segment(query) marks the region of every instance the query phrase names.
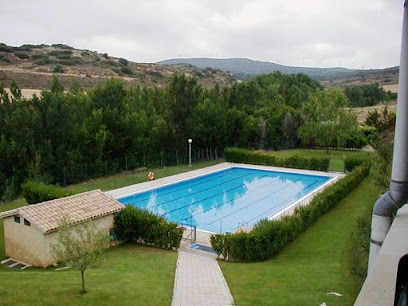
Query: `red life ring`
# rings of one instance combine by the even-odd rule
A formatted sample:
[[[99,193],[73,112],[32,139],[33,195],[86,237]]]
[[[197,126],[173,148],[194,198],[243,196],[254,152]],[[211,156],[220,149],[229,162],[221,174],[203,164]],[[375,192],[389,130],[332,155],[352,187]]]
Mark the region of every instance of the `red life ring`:
[[[151,181],[155,179],[155,175],[154,172],[149,172],[148,177],[150,181]]]

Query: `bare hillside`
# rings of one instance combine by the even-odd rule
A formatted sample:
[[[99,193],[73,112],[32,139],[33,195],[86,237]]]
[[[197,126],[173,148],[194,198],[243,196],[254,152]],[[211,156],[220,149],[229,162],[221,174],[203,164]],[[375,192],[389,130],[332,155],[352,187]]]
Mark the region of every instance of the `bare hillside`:
[[[137,63],[92,51],[75,49],[68,46],[59,44],[50,46],[46,45],[26,45],[15,47],[0,44],[0,80],[7,88],[11,79],[16,81],[21,88],[44,89],[49,88],[55,73],[64,87],[69,87],[73,79],[77,79],[82,87],[90,88],[102,83],[108,78],[114,77],[121,78],[131,85],[139,85],[163,87],[168,83],[173,73],[177,71],[182,72],[189,76],[195,76],[202,85],[210,87],[218,83],[222,85],[230,85],[236,81],[230,74],[214,69],[201,69],[187,65],[167,66],[150,63]]]

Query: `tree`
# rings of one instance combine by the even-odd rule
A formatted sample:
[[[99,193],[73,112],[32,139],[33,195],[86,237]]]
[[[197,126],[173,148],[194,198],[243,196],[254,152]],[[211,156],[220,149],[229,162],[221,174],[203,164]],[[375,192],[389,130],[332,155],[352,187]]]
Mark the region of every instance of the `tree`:
[[[64,88],[60,83],[57,77],[54,74],[53,79],[53,81],[51,89],[51,92],[55,95],[62,93],[63,93],[64,89]]]
[[[311,96],[303,108],[303,114],[306,116],[304,124],[298,129],[298,135],[304,143],[314,143],[322,147],[326,147],[328,152],[330,147],[344,147],[351,132],[357,129],[357,124],[356,116],[344,107],[347,105],[347,98],[341,90],[335,88],[331,88],[326,91],[318,91]]]
[[[52,245],[52,250],[55,257],[64,262],[73,269],[80,271],[82,280],[82,292],[86,293],[85,284],[85,272],[88,267],[98,267],[101,262],[101,254],[104,249],[109,246],[109,235],[105,229],[97,230],[95,224],[90,220],[80,224],[75,225],[70,223],[68,217],[63,217],[60,223],[60,229],[58,234],[57,243]]]
[[[118,62],[122,65],[124,66],[128,66],[128,60],[127,60],[124,58],[119,58]]]

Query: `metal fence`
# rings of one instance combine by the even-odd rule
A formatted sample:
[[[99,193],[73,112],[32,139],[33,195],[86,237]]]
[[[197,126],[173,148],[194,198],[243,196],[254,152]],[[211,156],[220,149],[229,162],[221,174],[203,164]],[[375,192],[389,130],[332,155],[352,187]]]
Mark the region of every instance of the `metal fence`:
[[[46,183],[58,184],[65,187],[68,185],[74,184],[102,177],[106,177],[128,171],[143,170],[151,168],[162,168],[170,166],[187,165],[189,161],[188,150],[184,152],[177,151],[171,152],[159,152],[155,153],[139,152],[121,158],[109,160],[97,160],[93,162],[88,162],[73,164],[69,166],[55,167],[33,177],[23,178],[19,178],[14,176],[8,179],[4,182],[0,182],[1,191],[0,198],[5,201],[14,199],[21,191],[21,185],[25,180],[30,179],[40,181]],[[196,150],[192,152],[192,162],[195,163],[202,161],[214,160],[223,157],[213,151],[209,153]]]

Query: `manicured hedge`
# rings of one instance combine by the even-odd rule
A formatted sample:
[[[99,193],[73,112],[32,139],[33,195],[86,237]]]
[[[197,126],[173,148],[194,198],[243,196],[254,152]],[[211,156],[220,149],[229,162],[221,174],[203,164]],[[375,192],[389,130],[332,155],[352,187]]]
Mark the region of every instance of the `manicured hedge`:
[[[345,170],[345,171],[349,172],[356,168],[357,167],[362,165],[367,159],[360,158],[356,157],[348,157],[344,160]]]
[[[22,193],[28,204],[34,204],[49,200],[53,200],[53,199],[65,197],[71,195],[71,194],[61,187],[56,185],[47,185],[37,181],[28,181],[22,185]]]
[[[296,155],[288,158],[284,158],[261,152],[256,152],[248,150],[236,148],[226,148],[224,151],[227,162],[243,163],[272,166],[314,170],[327,171],[329,166],[330,158],[309,158],[301,157]]]
[[[183,234],[183,229],[179,228],[177,223],[169,222],[164,218],[156,215],[146,210],[139,209],[132,206],[128,206],[123,210],[114,216],[116,234],[119,240],[126,241],[138,241],[144,243],[149,244],[168,249],[179,248],[181,239]]]
[[[266,260],[279,253],[287,244],[291,242],[302,232],[308,228],[321,216],[331,209],[358,185],[369,174],[369,166],[365,164],[360,166],[344,178],[340,180],[335,184],[327,188],[322,192],[315,196],[309,205],[297,208],[293,214],[277,220],[270,221],[266,219],[258,222],[250,233],[244,233],[217,235],[211,236],[211,243],[213,248],[219,255],[223,255],[224,259],[248,262]]]

